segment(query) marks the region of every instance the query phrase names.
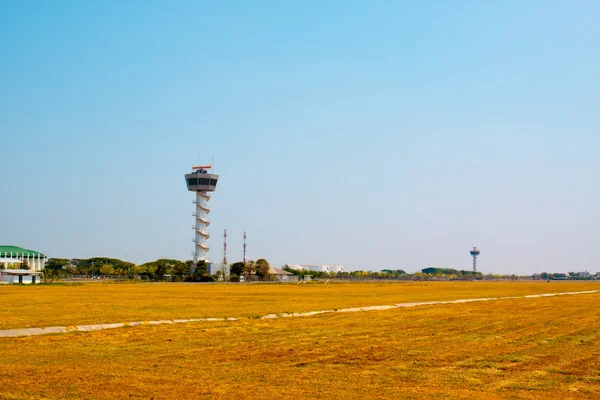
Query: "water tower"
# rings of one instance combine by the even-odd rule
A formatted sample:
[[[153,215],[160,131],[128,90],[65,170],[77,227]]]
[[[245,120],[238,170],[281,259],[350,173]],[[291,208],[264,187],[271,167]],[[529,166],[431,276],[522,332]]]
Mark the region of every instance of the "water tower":
[[[477,271],[477,257],[479,256],[480,252],[477,247],[473,247],[473,248],[470,252],[470,253],[473,258],[473,273],[475,274]]]
[[[210,236],[206,229],[211,224],[207,217],[210,211],[207,204],[211,197],[208,192],[213,192],[216,188],[219,176],[208,172],[212,167],[210,164],[205,166],[194,166],[191,173],[185,175],[188,190],[196,192],[196,198],[193,202],[196,206],[196,211],[192,214],[195,218],[195,223],[192,228],[195,230],[195,236],[192,240],[194,244],[193,260],[195,264],[200,260],[206,260],[206,254],[209,250],[209,246],[205,243]]]

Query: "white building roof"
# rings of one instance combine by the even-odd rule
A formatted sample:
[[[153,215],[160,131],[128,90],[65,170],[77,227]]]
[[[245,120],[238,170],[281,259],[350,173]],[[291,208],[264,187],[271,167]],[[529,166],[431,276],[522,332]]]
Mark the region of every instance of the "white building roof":
[[[287,271],[285,271],[281,269],[270,266],[269,273],[269,274],[274,275],[293,275],[293,274]]]

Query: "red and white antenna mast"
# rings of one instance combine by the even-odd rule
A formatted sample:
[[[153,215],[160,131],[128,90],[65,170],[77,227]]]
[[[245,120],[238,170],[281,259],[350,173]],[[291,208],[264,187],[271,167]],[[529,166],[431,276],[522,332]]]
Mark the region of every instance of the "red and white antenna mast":
[[[224,233],[224,247],[223,260],[223,264],[227,265],[227,231],[225,228]]]
[[[244,238],[243,247],[243,262],[246,263],[247,259],[247,245],[246,240],[247,236],[245,230],[244,233],[243,240]]]

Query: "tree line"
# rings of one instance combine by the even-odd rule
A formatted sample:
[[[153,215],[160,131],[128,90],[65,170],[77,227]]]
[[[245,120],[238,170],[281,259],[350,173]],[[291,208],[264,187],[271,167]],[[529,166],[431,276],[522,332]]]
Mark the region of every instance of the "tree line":
[[[341,272],[329,273],[320,271],[300,270],[293,269],[286,265],[283,269],[293,274],[301,277],[308,276],[312,278],[333,278],[353,280],[414,280],[418,281],[435,280],[504,280],[531,279],[531,276],[524,276],[493,274],[484,274],[480,272],[474,273],[472,271],[451,269],[447,268],[426,268],[414,273],[408,273],[404,270],[400,269],[386,269],[379,271],[359,270],[347,272]]]
[[[213,274],[209,274],[209,264],[203,259],[195,263],[191,260],[183,261],[171,259],[160,259],[139,265],[114,258],[98,257],[84,259],[51,258],[46,261],[42,274],[45,281],[52,281],[63,278],[82,277],[92,278],[97,277],[107,277],[125,279],[137,279],[158,281],[167,280],[172,281],[205,282],[228,279],[226,268],[219,268]],[[235,262],[230,265],[229,274],[233,281],[239,281],[241,276],[247,279],[255,278],[259,280],[268,280],[270,267],[266,259],[262,258],[255,261],[241,262]]]
[[[118,259],[105,257],[94,257],[86,259],[49,258],[46,263],[43,272],[43,280],[52,282],[56,279],[75,277],[108,277],[118,279],[138,279],[156,281],[168,281],[208,282],[216,280],[229,280],[238,283],[241,279],[250,280],[267,281],[271,279],[270,272],[271,267],[268,261],[262,258],[255,261],[235,262],[229,265],[229,271],[222,266],[210,275],[208,262],[201,260],[195,263],[191,260],[183,261],[171,259],[160,259],[139,265]],[[286,265],[283,269],[302,279],[306,277],[328,279],[332,278],[356,280],[456,280],[541,279],[591,279],[587,277],[579,277],[576,273],[564,274],[551,274],[545,273],[532,276],[524,276],[474,273],[470,271],[445,268],[427,268],[415,273],[408,273],[401,269],[385,269],[378,272],[361,270],[355,271],[330,273],[319,271],[296,270]]]

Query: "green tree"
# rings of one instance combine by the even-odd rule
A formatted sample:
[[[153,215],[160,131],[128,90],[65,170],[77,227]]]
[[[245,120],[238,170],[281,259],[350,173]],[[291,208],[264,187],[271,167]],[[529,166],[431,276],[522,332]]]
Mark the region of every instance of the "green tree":
[[[195,268],[194,276],[200,277],[207,276],[208,274],[208,263],[204,260],[199,260],[196,265],[196,270]]]
[[[256,270],[255,265],[256,265],[255,261],[250,260],[245,264],[244,269],[244,274],[249,278],[252,274],[256,272]]]
[[[115,268],[112,264],[108,264],[108,263],[100,266],[99,271],[101,275],[114,275],[115,273]]]
[[[164,259],[160,259],[153,262],[156,266],[155,278],[159,280],[162,279],[163,275],[169,274],[170,276],[172,269],[172,264],[170,260]]]
[[[128,275],[130,279],[133,279],[140,275],[143,271],[144,270],[142,266],[136,265],[132,265],[128,270]]]
[[[44,281],[50,280],[52,283],[54,280],[59,278],[70,263],[69,259],[54,258],[50,258],[45,264],[41,272],[43,276]]]
[[[259,276],[262,280],[267,280],[269,275],[270,266],[266,259],[258,259],[256,262],[255,270],[258,277]]]
[[[194,260],[188,260],[183,263],[187,266],[188,270],[188,275],[192,275],[195,269],[195,265],[196,266],[193,261]]]
[[[154,279],[157,270],[157,266],[155,262],[149,262],[139,266],[140,270],[140,274],[142,277],[142,279]]]
[[[208,274],[209,264],[204,260],[199,260],[197,264],[194,272],[192,275],[193,277],[196,281],[207,282],[213,281],[213,277]]]
[[[75,268],[70,262],[63,271],[67,273],[66,274],[70,276],[74,273],[75,269]]]
[[[293,275],[300,276],[304,275],[304,271],[292,268],[287,265],[286,264],[283,268],[283,270],[289,272],[293,274]]]
[[[189,268],[188,264],[180,261],[176,261],[173,266],[172,269],[172,274],[174,278],[173,280],[180,281],[184,279],[188,274],[189,276]]]
[[[71,259],[71,264],[73,265],[74,269],[74,273],[80,275],[87,275],[89,272],[89,266],[86,261],[88,260],[74,258],[76,259]]]
[[[87,259],[72,259],[71,262],[74,268],[74,273],[83,275],[87,275],[93,273],[95,275],[101,273],[100,269],[103,265],[108,264],[112,265],[116,272],[123,274],[127,271],[131,271],[135,264],[118,259],[102,257],[94,257]]]
[[[230,265],[230,275],[235,276],[240,276],[244,273],[245,263],[243,262],[236,262]]]
[[[175,277],[176,281],[182,280],[184,276],[188,276],[189,270],[187,264],[178,260],[170,259],[158,259],[158,260],[146,263],[136,268],[132,263],[131,269],[142,276],[143,279],[150,279],[161,280],[166,275],[171,275],[171,278]]]
[[[380,272],[383,272],[389,274],[392,276],[396,277],[404,275],[406,275],[406,272],[403,270],[399,269],[397,270],[385,269]]]

